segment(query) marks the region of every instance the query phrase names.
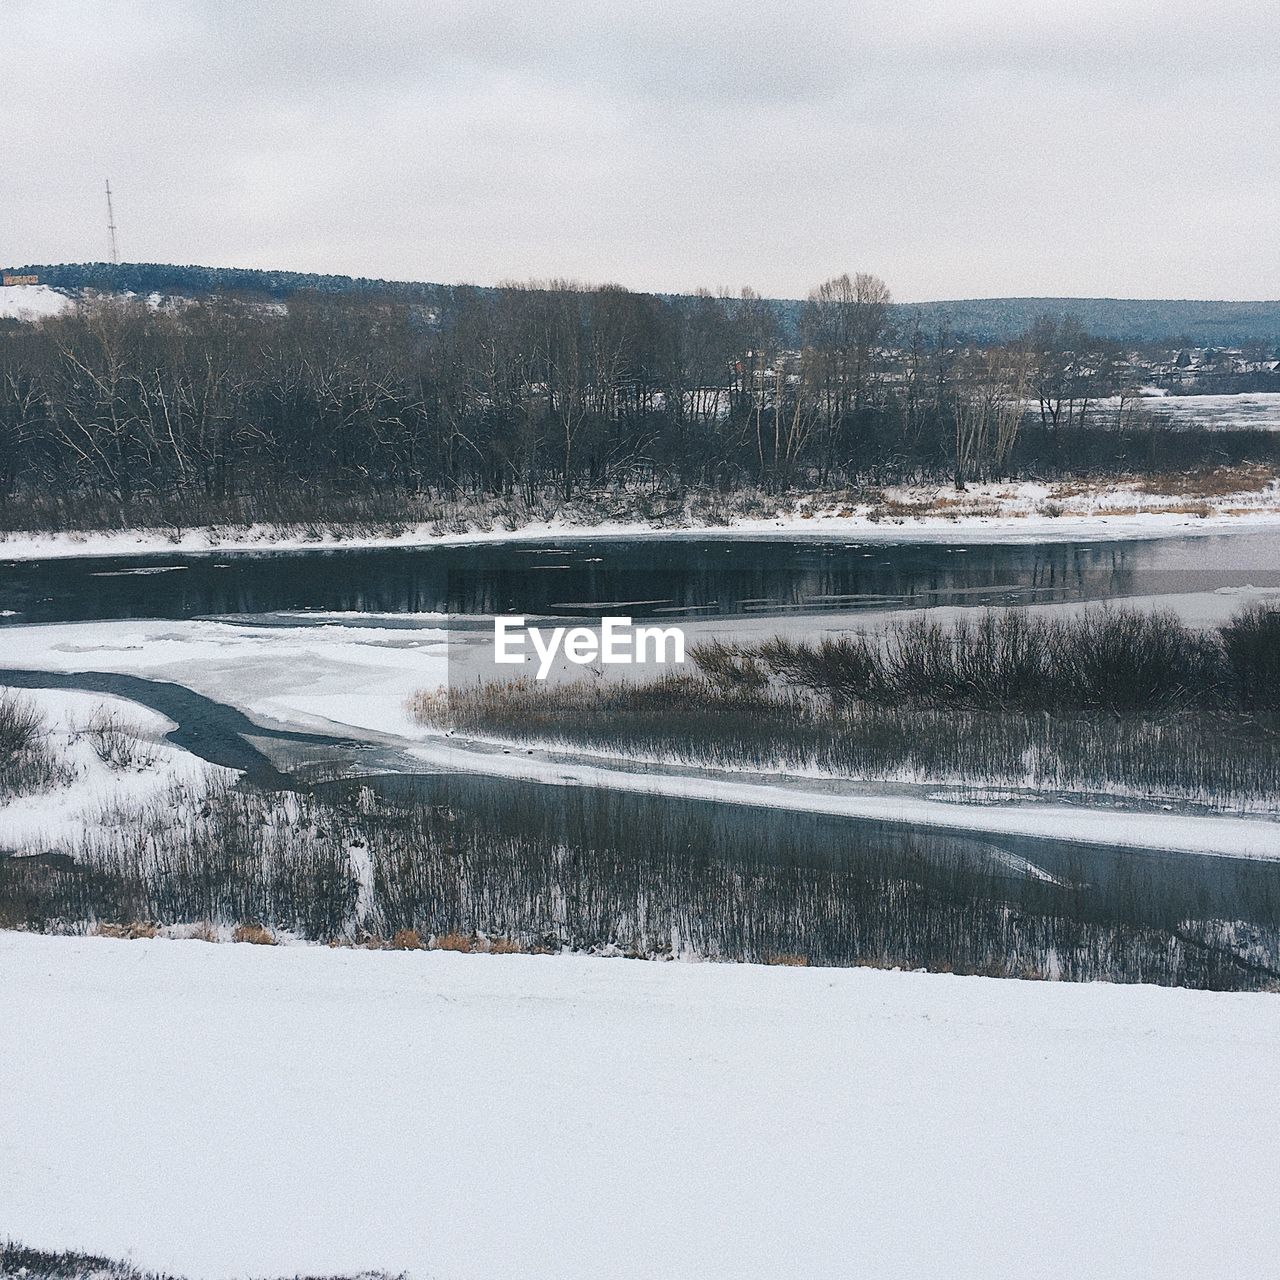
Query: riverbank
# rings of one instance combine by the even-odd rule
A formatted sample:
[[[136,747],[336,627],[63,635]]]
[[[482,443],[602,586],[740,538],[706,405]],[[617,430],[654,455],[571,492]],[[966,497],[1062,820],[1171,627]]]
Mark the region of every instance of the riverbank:
[[[161,555],[167,553],[219,553],[433,546],[541,540],[707,536],[856,538],[870,542],[1016,542],[1133,539],[1280,527],[1280,480],[1264,469],[1240,468],[1206,475],[1164,476],[1120,482],[1002,483],[971,485],[962,494],[949,486],[897,486],[873,492],[790,496],[730,495],[719,502],[706,495],[629,503],[626,494],[542,504],[536,511],[516,504],[486,500],[442,504],[431,521],[414,521],[409,507],[403,524],[316,520],[289,524],[231,524],[195,527],[0,532],[0,561]]]
[[[0,1059],[0,1203],[5,1229],[33,1246],[101,1251],[196,1280],[233,1275],[329,1275],[377,1267],[422,1277],[686,1275],[742,1280],[790,1273],[973,1277],[1265,1273],[1280,1247],[1280,1221],[1269,1210],[1271,1160],[1280,1138],[1280,1003],[1270,996],[982,979],[867,970],[650,963],[582,958],[203,945],[198,942],[50,938],[0,933],[0,1023],[18,1036]]]

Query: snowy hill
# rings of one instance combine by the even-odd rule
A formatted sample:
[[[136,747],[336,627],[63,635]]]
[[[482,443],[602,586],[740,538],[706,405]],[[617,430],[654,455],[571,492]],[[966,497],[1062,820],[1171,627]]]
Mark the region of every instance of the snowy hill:
[[[56,315],[70,305],[70,298],[45,284],[7,286],[0,288],[0,318],[29,319]]]

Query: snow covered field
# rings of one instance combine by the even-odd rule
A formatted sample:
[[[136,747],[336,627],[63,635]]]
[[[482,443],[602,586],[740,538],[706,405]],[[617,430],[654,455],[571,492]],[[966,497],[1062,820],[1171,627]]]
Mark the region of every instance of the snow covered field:
[[[108,810],[162,800],[175,784],[204,785],[220,775],[231,775],[164,741],[162,736],[175,726],[164,717],[127,699],[75,691],[23,689],[17,696],[42,714],[50,746],[70,775],[65,785],[0,801],[0,848],[30,853],[75,842],[105,822]],[[130,760],[112,764],[105,762],[92,744],[92,727],[104,714],[129,744]]]
[[[881,972],[241,946],[48,938],[0,934],[0,1220],[6,1232],[40,1248],[85,1247],[195,1277],[326,1274],[376,1266],[424,1277],[596,1278],[837,1276],[1066,1278],[1271,1275],[1280,1246],[1280,1218],[1273,1212],[1274,1158],[1280,1143],[1280,1002],[1275,997]]]

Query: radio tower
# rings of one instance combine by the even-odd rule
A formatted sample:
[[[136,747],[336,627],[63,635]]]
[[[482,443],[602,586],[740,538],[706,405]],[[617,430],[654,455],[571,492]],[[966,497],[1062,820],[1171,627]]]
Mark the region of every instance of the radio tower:
[[[106,179],[106,195],[108,218],[108,228],[110,240],[110,249],[111,261],[112,265],[118,265],[119,261],[117,238],[117,230],[114,218],[111,189],[109,179]]]

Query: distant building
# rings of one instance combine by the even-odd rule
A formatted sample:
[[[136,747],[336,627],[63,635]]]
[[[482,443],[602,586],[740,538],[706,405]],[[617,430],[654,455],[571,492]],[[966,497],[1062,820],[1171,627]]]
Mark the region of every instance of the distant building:
[[[39,284],[39,276],[35,274],[16,274],[4,273],[2,277],[3,286],[7,287],[14,286],[27,286]]]

